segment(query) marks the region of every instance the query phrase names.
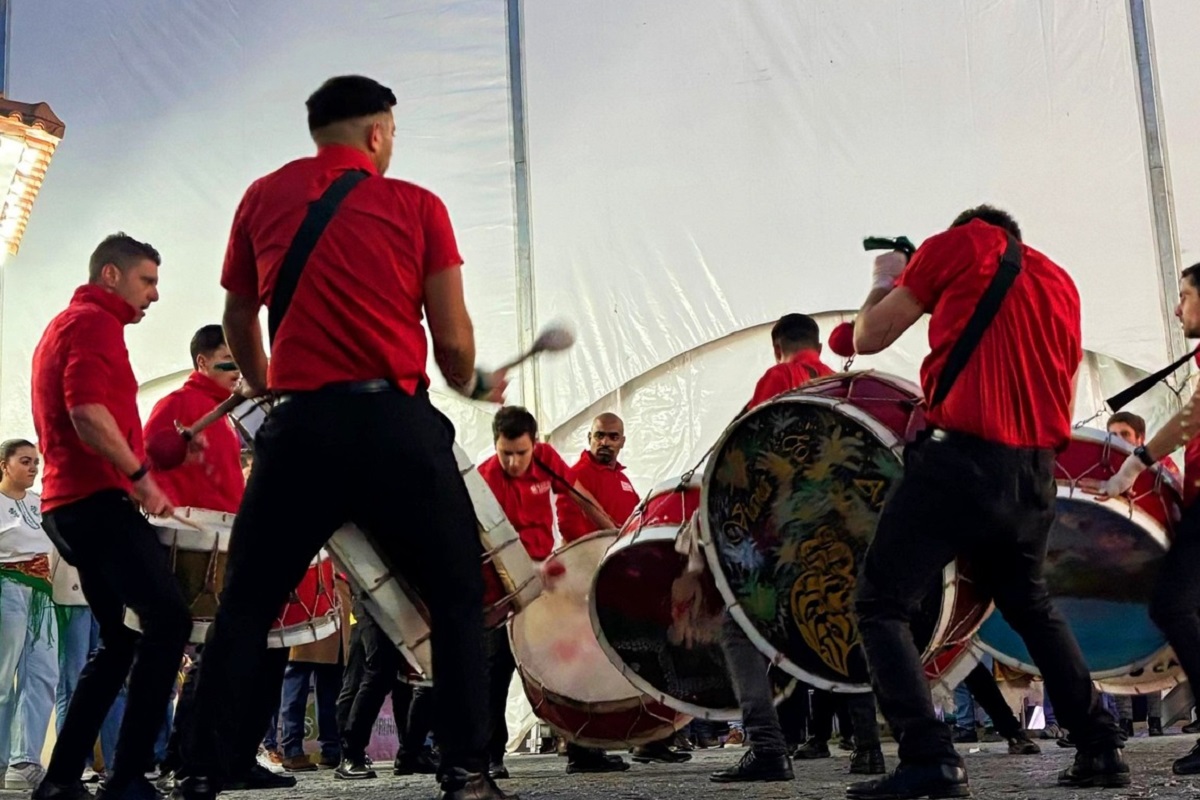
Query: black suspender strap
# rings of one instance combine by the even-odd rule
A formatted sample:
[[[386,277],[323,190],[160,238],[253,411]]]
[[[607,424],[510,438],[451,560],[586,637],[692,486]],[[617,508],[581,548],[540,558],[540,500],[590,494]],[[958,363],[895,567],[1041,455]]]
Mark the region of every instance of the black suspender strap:
[[[951,349],[938,380],[928,408],[933,409],[943,402],[979,344],[984,333],[998,312],[1005,296],[1022,268],[1021,245],[1014,236],[1008,233],[1008,243],[996,273],[983,294],[960,336]]]
[[[289,246],[282,263],[274,286],[268,312],[268,328],[269,340],[273,343],[283,318],[291,302],[305,266],[324,231],[341,203],[354,187],[370,174],[364,170],[349,170],[335,179],[320,197],[309,205],[306,215]]]

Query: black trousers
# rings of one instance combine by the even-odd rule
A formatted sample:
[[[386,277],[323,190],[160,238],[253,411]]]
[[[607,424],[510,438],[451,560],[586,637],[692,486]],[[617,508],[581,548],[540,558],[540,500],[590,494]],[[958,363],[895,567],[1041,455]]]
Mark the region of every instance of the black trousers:
[[[997,732],[1007,739],[1020,734],[1024,727],[1021,721],[1017,719],[1001,692],[991,671],[985,664],[980,663],[964,678],[964,683],[974,699],[991,719]]]
[[[834,717],[838,718],[840,732],[843,737],[848,737],[853,734],[853,726],[846,701],[849,695],[835,693],[823,690],[814,690],[812,701],[812,716],[811,733],[813,738],[828,742],[832,735],[832,725]]]
[[[68,784],[79,779],[102,724],[119,691],[128,678],[127,702],[108,782],[114,788],[124,787],[154,763],[153,752],[192,625],[190,612],[155,531],[126,493],[110,489],[46,513],[44,523],[46,532],[65,559],[78,569],[82,591],[100,627],[101,644],[81,673],[48,767],[46,780],[54,784]],[[124,625],[123,618],[126,605],[138,614],[144,632],[140,635]]]
[[[289,653],[289,648],[269,648],[264,655],[252,698],[255,705],[254,715],[251,722],[237,732],[241,742],[231,772],[232,776],[239,777],[248,773],[257,762],[257,752],[263,738],[261,732],[267,728],[278,707]],[[198,645],[191,664],[186,672],[178,700],[171,732],[168,741],[167,754],[162,766],[163,772],[175,772],[179,778],[184,776],[182,752],[183,736],[191,724],[195,709],[196,689],[200,665],[203,655],[203,645]]]
[[[1044,677],[1059,719],[1084,751],[1118,747],[1122,743],[1115,721],[1102,707],[1079,646],[1064,619],[1052,606],[1042,574],[1049,530],[1054,518],[1053,451],[1008,447],[957,434],[930,437],[906,449],[904,476],[886,502],[858,584],[856,607],[877,700],[897,739],[902,763],[959,763],[949,728],[935,717],[929,688],[908,623],[927,588],[950,561],[961,554],[970,560],[977,589],[994,599],[1000,613],[1024,641]]]
[[[434,692],[432,687],[411,685],[403,681],[398,681],[392,695],[394,712],[398,724],[403,722],[403,728],[400,734],[397,758],[417,756],[423,751],[427,737],[433,729],[433,723],[436,710],[434,706]]]
[[[1150,606],[1150,616],[1163,632],[1173,648],[1185,674],[1193,687],[1200,687],[1200,502],[1195,502],[1186,510],[1176,530],[1176,535],[1160,572]]]
[[[809,685],[797,682],[791,694],[776,706],[776,712],[787,743],[789,747],[803,743],[808,736],[810,705],[809,700]]]
[[[375,722],[389,693],[393,694],[393,710],[398,728],[402,728],[411,695],[410,691],[403,706],[395,705],[399,671],[403,657],[374,620],[357,602],[354,613],[356,622],[351,632],[350,648],[342,686],[337,701],[337,720],[340,733],[343,758],[360,761],[365,754]]]
[[[754,645],[732,616],[726,611],[723,621],[720,643],[742,714],[742,720],[749,744],[756,753],[765,756],[781,755],[787,752],[787,744],[774,703],[774,691],[769,674],[769,661]]]
[[[282,603],[304,575],[312,558],[338,527],[351,520],[368,534],[378,553],[420,593],[431,614],[433,658],[438,681],[436,691],[438,738],[443,752],[442,770],[461,768],[475,773],[486,769],[485,665],[483,656],[481,548],[472,504],[452,453],[453,425],[431,405],[425,392],[410,396],[397,391],[357,395],[335,388],[293,395],[274,407],[255,438],[255,466],[232,532],[225,585],[216,619],[210,631],[197,688],[196,714],[183,743],[188,771],[220,780],[229,773],[237,755],[232,734],[246,724],[252,681],[266,648],[266,635]],[[339,452],[355,454],[354,488],[313,495],[313,455]]]
[[[509,689],[516,667],[508,637],[506,627],[502,627],[489,631],[484,636],[488,676],[488,693],[487,708],[488,724],[487,753],[492,764],[499,764],[503,762],[508,737],[505,714]]]

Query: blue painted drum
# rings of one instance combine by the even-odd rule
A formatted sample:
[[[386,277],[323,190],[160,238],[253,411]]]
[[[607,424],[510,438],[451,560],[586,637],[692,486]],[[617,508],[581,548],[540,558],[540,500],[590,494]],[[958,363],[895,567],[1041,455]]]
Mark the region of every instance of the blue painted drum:
[[[1147,683],[1173,685],[1170,652],[1164,636],[1149,619],[1148,606],[1159,568],[1170,543],[1173,525],[1178,521],[1181,505],[1179,482],[1172,473],[1157,466],[1141,475],[1129,498],[1101,499],[1096,494],[1100,482],[1113,475],[1132,449],[1125,442],[1100,430],[1078,429],[1056,463],[1057,516],[1049,537],[1044,575],[1056,608],[1065,616],[1080,645],[1093,676],[1107,692],[1134,693],[1147,690]],[[1040,674],[1022,640],[997,612],[980,627],[979,644],[1003,664],[1034,674]]]

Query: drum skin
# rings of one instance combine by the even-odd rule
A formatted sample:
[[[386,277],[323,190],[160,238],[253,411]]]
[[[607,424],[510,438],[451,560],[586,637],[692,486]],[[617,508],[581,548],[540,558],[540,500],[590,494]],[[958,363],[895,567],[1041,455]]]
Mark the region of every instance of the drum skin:
[[[887,495],[902,473],[902,448],[924,428],[924,407],[919,388],[907,381],[875,371],[841,373],[815,381],[752,409],[733,423],[720,439],[704,474],[701,513],[704,549],[713,577],[732,614],[760,650],[789,674],[815,687],[840,692],[869,692],[869,673],[853,608],[858,573]],[[931,585],[913,621],[914,638],[925,659],[933,658],[944,646],[969,638],[989,609],[970,589],[968,565],[953,563]]]
[[[598,563],[617,536],[616,530],[596,532],[566,545],[550,557],[558,565],[540,597],[510,620],[508,628],[513,655],[528,698],[535,713],[570,741],[583,746],[617,749],[645,744],[668,737],[692,719],[643,694],[610,662],[596,640],[589,616],[589,596]]]
[[[1157,466],[1140,474],[1129,500],[1122,498],[1102,500],[1094,494],[1100,482],[1113,475],[1133,448],[1121,440],[1096,429],[1076,429],[1068,448],[1056,458],[1055,474],[1057,486],[1056,517],[1048,539],[1044,576],[1055,606],[1066,619],[1081,648],[1094,679],[1108,691],[1121,694],[1155,691],[1172,686],[1182,678],[1165,638],[1149,618],[1149,603],[1181,509],[1181,495],[1176,477]],[[994,614],[979,631],[980,645],[1003,664],[1040,676],[1022,640],[999,614]]]
[[[591,622],[600,647],[633,685],[658,702],[689,715],[709,720],[737,720],[741,715],[719,643],[725,604],[705,567],[698,573],[687,572],[688,557],[676,551],[676,542],[690,522],[700,502],[700,481],[694,478],[689,481],[673,480],[654,488],[622,528],[597,569],[590,597]],[[777,703],[790,694],[795,681],[773,669]]]

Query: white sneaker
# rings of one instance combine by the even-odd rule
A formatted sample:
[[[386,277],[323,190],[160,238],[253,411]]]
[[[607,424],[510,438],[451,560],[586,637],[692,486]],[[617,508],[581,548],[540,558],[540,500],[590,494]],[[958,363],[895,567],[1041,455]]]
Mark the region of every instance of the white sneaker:
[[[84,784],[89,783],[99,782],[101,776],[90,766],[85,768],[81,776],[81,780]]]
[[[45,771],[41,765],[29,762],[10,765],[4,775],[4,788],[8,790],[14,790],[31,791],[37,788],[45,775]]]
[[[274,774],[285,774],[285,770],[278,756],[270,752],[264,747],[260,745],[256,759],[258,764],[269,771]]]

